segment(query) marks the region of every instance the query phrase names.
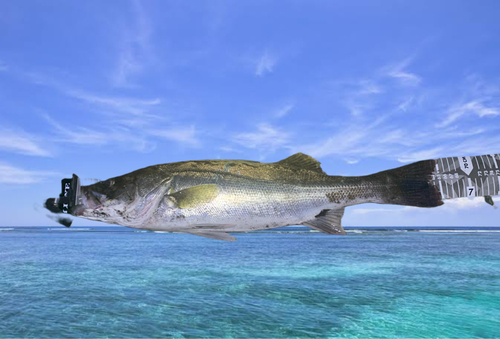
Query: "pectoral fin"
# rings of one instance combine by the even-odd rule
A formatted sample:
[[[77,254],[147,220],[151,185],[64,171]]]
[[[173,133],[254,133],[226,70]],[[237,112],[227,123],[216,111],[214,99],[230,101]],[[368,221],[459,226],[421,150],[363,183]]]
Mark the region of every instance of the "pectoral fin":
[[[344,235],[346,234],[341,224],[341,219],[343,216],[345,208],[339,209],[333,209],[329,210],[327,209],[323,210],[311,220],[301,223],[304,225],[312,228],[324,233],[331,234],[339,234]]]
[[[224,232],[216,231],[197,231],[195,232],[188,232],[191,234],[195,235],[212,239],[227,241],[236,241],[237,239],[229,234]]]
[[[218,186],[214,184],[205,184],[191,187],[168,195],[169,199],[173,200],[174,204],[179,208],[183,209],[196,207],[210,202],[214,200],[217,196],[219,192]]]

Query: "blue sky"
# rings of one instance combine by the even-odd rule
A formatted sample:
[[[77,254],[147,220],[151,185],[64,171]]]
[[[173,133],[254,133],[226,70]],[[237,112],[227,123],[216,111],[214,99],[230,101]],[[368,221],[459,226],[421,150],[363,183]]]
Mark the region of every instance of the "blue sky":
[[[0,2],[0,182],[0,225],[54,225],[41,207],[43,200],[59,194],[60,179],[75,173],[87,184],[159,163],[199,159],[246,159],[274,162],[300,151],[312,155],[322,162],[325,172],[334,175],[364,175],[418,160],[448,156],[500,153],[500,2],[494,1],[253,1],[4,1]],[[371,204],[347,208],[343,225],[429,225],[500,225],[499,213],[482,200],[454,200],[434,210]],[[76,218],[74,225],[100,224]]]

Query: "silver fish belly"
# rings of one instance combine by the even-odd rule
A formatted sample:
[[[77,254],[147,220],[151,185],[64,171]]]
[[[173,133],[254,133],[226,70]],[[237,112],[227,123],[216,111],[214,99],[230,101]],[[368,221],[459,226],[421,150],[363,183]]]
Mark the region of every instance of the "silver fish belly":
[[[491,196],[500,192],[500,172],[493,169],[474,168],[473,159],[477,161],[477,157],[455,157],[456,165],[452,168],[448,157],[448,167],[443,167],[443,159],[422,161],[394,169],[360,177],[331,176],[324,173],[318,161],[302,152],[275,163],[264,163],[240,160],[213,160],[189,161],[152,166],[87,186],[80,186],[77,177],[63,180],[63,192],[58,199],[48,199],[45,207],[54,212],[62,211],[80,217],[142,229],[172,232],[183,232],[220,240],[237,240],[228,232],[245,232],[301,224],[328,234],[345,234],[341,222],[345,207],[368,202],[424,207],[442,206],[444,199],[464,197],[469,192]],[[486,171],[489,179],[479,187],[477,177],[484,177]],[[491,155],[490,165],[500,160],[500,155]]]

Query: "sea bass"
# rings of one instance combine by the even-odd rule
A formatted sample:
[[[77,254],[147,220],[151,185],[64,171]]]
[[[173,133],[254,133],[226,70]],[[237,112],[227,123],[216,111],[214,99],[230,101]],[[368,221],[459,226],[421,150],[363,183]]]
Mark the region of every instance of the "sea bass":
[[[499,195],[500,185],[499,154],[476,156],[454,157],[426,160],[369,175],[356,177],[330,176],[323,171],[318,160],[304,154],[298,153],[280,161],[269,163],[241,160],[210,160],[190,161],[162,164],[148,167],[120,176],[82,187],[76,174],[72,179],[62,179],[62,192],[58,199],[47,199],[45,207],[54,213],[65,213],[78,217],[147,230],[173,232],[182,232],[215,239],[231,241],[237,240],[230,233],[269,229],[291,225],[304,225],[328,234],[346,234],[341,224],[345,207],[365,203],[390,204],[423,207],[435,207],[443,204],[443,200],[465,197],[485,196],[492,204],[491,195]]]

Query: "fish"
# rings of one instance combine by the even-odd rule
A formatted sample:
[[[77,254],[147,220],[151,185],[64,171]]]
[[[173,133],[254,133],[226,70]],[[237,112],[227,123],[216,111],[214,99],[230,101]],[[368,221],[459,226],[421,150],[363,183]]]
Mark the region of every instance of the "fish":
[[[267,163],[248,160],[199,160],[160,164],[147,167],[86,186],[82,186],[77,175],[61,181],[62,191],[58,198],[48,198],[44,205],[50,212],[67,214],[77,217],[151,231],[185,233],[218,240],[235,241],[234,233],[264,230],[293,225],[303,225],[329,235],[345,235],[342,220],[346,207],[366,203],[388,204],[429,208],[443,205],[445,200],[468,197],[499,195],[500,185],[499,154],[477,156],[451,157],[420,161],[396,168],[362,176],[341,176],[329,175],[324,172],[319,161],[304,153],[298,153],[277,162]]]

